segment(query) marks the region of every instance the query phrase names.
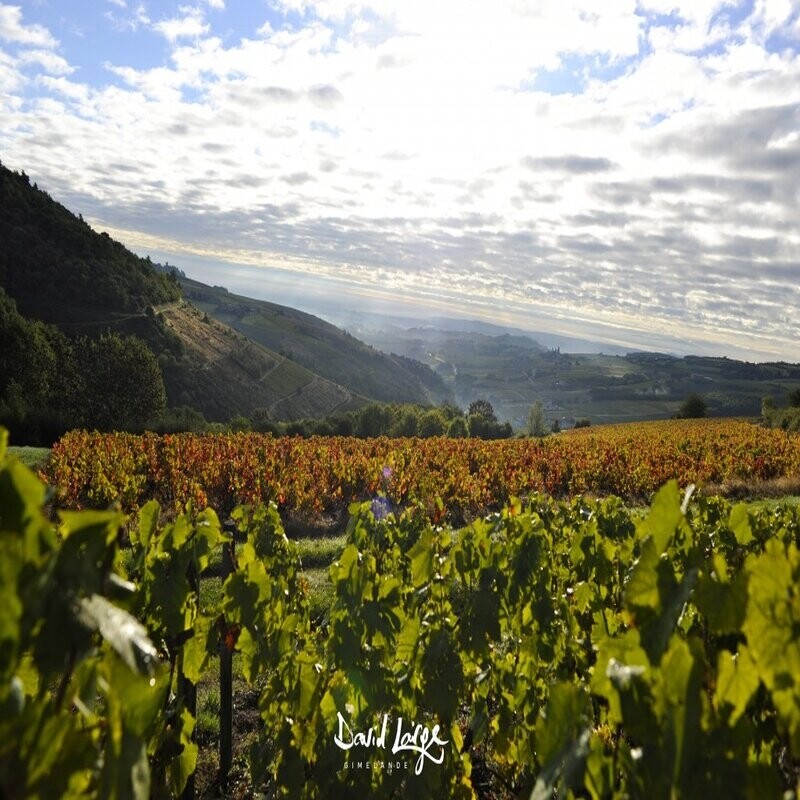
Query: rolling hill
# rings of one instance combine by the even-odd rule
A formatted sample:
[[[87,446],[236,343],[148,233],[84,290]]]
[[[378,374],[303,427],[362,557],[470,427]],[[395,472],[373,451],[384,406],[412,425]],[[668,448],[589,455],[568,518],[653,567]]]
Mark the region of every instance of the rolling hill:
[[[113,325],[144,313],[149,306],[171,302],[179,299],[181,292],[175,278],[155,271],[149,260],[138,257],[105,233],[98,234],[81,217],[77,217],[33,183],[24,172],[15,173],[0,164],[0,284],[13,299],[23,315],[59,325]]]
[[[72,339],[83,335],[93,340],[108,332],[139,338],[156,355],[163,377],[168,407],[190,406],[202,412],[207,419],[225,421],[239,414],[250,415],[255,409],[266,409],[274,421],[318,417],[354,408],[372,400],[425,403],[443,400],[449,395],[440,378],[426,366],[401,357],[383,354],[311,315],[266,302],[241,297],[184,278],[178,270],[158,270],[149,258],[140,258],[105,233],[99,233],[52,198],[25,175],[0,167],[0,284],[22,317],[52,325]]]
[[[257,409],[265,409],[273,420],[286,420],[322,416],[362,405],[364,399],[338,383],[326,379],[251,340],[224,324],[212,318],[185,300],[159,311],[157,316],[171,334],[175,335],[183,346],[182,357],[173,365],[167,359],[163,373],[168,396],[174,400],[174,405],[189,405],[200,409],[209,419],[227,419],[235,413],[249,415]]]
[[[439,327],[431,323],[403,329],[395,324],[385,331],[374,329],[362,333],[376,348],[391,347],[399,353],[426,363],[440,375],[462,407],[479,398],[488,398],[502,418],[510,419],[516,428],[523,428],[532,402],[542,401],[548,421],[568,426],[577,418],[589,418],[594,424],[668,418],[676,414],[685,398],[693,393],[702,395],[712,416],[754,416],[760,413],[762,398],[771,396],[781,403],[790,392],[800,387],[800,365],[784,363],[750,363],[724,357],[678,356],[657,353],[633,352],[622,354],[561,352],[559,348],[547,349],[531,335],[452,320],[442,320]]]
[[[184,296],[200,309],[258,343],[327,379],[337,381],[361,396],[385,402],[400,402],[424,404],[437,404],[449,398],[449,392],[440,376],[417,360],[394,354],[386,355],[391,349],[391,342],[384,353],[360,341],[341,329],[310,314],[291,308],[234,294],[221,287],[212,287],[187,278],[180,278]]]

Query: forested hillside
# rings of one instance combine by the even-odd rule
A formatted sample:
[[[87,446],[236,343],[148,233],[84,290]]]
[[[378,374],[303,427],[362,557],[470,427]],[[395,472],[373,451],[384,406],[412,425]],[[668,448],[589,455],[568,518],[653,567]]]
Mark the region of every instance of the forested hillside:
[[[16,441],[47,444],[70,427],[136,430],[159,423],[165,414],[171,419],[201,414],[208,421],[226,422],[240,416],[282,421],[321,417],[354,409],[374,399],[432,404],[448,397],[442,381],[427,367],[402,357],[384,355],[322,320],[285,307],[241,297],[185,279],[178,270],[157,268],[150,259],[137,256],[104,233],[98,233],[41,189],[25,174],[0,167],[0,417]],[[184,299],[180,280],[184,282],[200,308]]]
[[[151,306],[173,302],[180,298],[181,290],[175,278],[155,271],[148,260],[138,257],[105,233],[97,234],[81,217],[77,217],[30,181],[26,173],[16,173],[0,165],[0,274],[0,283],[15,300],[21,314],[56,323],[96,322],[107,318],[110,311],[113,315],[142,313]]]

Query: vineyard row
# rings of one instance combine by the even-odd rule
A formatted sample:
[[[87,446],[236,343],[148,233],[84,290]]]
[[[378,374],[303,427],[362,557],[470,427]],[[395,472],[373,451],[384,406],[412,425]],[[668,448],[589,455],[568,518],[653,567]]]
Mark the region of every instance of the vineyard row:
[[[584,429],[538,440],[415,439],[281,438],[257,434],[144,436],[71,432],[55,445],[45,478],[59,490],[59,501],[70,507],[105,507],[118,500],[126,511],[135,510],[154,497],[165,507],[179,511],[189,499],[198,507],[209,505],[226,514],[237,504],[274,502],[281,512],[327,513],[345,510],[351,502],[381,497],[387,509],[398,509],[416,502],[425,502],[436,517],[433,499],[437,496],[455,521],[468,520],[499,508],[513,496],[524,497],[539,490],[562,498],[587,493],[645,499],[669,479],[701,486],[729,481],[755,482],[800,474],[800,437],[780,430],[768,430],[743,421],[705,420],[652,423]]]

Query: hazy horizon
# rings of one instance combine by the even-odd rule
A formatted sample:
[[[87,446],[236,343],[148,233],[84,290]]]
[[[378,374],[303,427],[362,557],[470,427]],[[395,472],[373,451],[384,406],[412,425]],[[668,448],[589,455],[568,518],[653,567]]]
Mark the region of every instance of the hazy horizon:
[[[615,350],[662,352],[673,355],[727,356],[731,358],[753,361],[772,361],[781,359],[755,356],[745,348],[729,347],[721,351],[701,341],[665,338],[642,332],[620,331],[594,324],[583,331],[570,320],[533,316],[504,309],[499,313],[496,307],[475,302],[458,306],[438,301],[428,303],[377,291],[365,293],[361,287],[348,285],[346,281],[305,275],[274,268],[266,272],[256,267],[229,264],[224,274],[212,263],[204,267],[202,259],[188,257],[181,263],[172,260],[175,255],[160,253],[156,259],[183,270],[188,278],[212,285],[220,285],[234,293],[298,309],[349,329],[356,315],[406,318],[411,325],[438,317],[452,319],[455,325],[459,320],[492,323],[502,327],[519,329],[532,335],[537,332],[597,344],[590,352],[607,352]],[[584,349],[565,346],[567,352],[588,352]],[[366,326],[377,330],[379,326],[367,322]],[[154,255],[143,251],[141,255]],[[226,281],[220,282],[221,274]]]
[[[27,174],[58,201],[139,253],[175,264],[201,280],[317,313],[333,304],[357,312],[464,317],[632,348],[800,362],[800,226],[800,3],[778,0],[748,2],[623,0],[598,7],[589,0],[491,3],[279,0],[246,4],[212,0],[185,3],[99,0],[66,10],[35,0],[0,6],[0,160]]]

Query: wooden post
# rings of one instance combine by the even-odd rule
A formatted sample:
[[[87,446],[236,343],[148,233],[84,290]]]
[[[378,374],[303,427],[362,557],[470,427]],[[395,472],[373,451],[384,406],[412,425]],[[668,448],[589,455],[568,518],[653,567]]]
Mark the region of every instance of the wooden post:
[[[187,710],[191,713],[192,717],[196,719],[197,713],[197,692],[196,685],[185,677],[181,668],[180,682],[181,690]],[[193,562],[189,567],[187,574],[187,578],[191,589],[197,596],[199,603],[200,582],[200,578]],[[188,778],[187,783],[181,796],[181,800],[194,800],[195,796],[195,771]],[[191,739],[194,740],[194,732]]]
[[[220,642],[219,653],[220,660],[219,677],[220,709],[219,760],[219,784],[224,790],[227,786],[229,773],[232,763],[232,733],[233,715],[232,692],[232,654],[224,639]],[[222,582],[233,572],[235,543],[232,541],[223,545],[222,554]]]

